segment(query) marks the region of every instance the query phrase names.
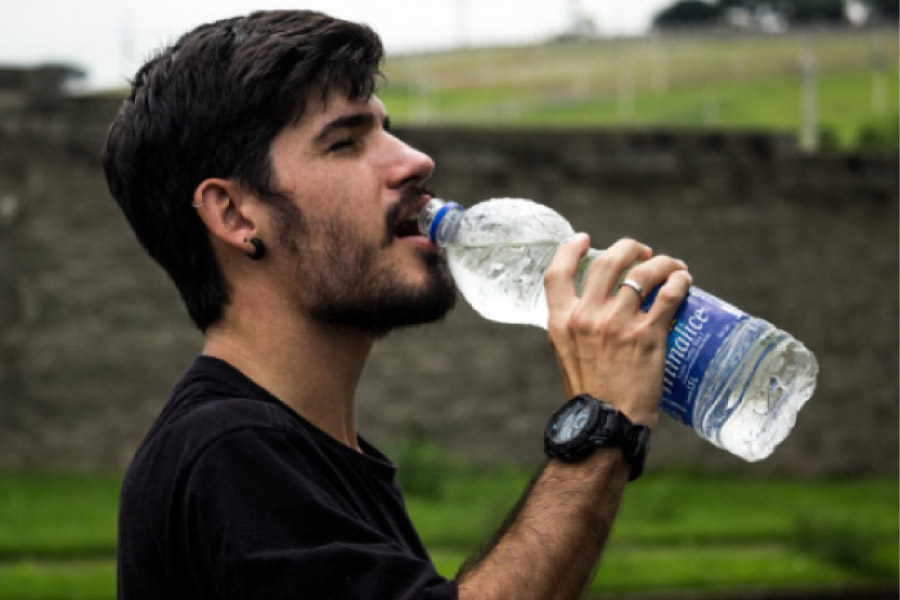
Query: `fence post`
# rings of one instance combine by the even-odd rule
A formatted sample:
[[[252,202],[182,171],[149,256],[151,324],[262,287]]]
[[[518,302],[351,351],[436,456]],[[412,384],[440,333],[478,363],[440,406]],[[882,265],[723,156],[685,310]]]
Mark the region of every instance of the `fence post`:
[[[804,43],[800,61],[802,96],[802,126],[800,142],[800,148],[808,152],[814,152],[818,150],[819,144],[818,119],[817,77],[817,61],[814,44],[810,37]]]
[[[633,59],[629,56],[626,49],[622,54],[622,58],[618,68],[617,95],[618,121],[622,124],[628,124],[633,123],[635,116],[635,84]]]
[[[872,111],[878,117],[882,117],[887,113],[888,107],[888,66],[884,48],[880,40],[875,39],[872,55]]]

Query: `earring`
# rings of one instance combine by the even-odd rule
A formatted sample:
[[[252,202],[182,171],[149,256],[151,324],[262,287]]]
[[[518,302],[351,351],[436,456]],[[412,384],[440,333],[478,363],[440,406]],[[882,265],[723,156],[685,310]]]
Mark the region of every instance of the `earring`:
[[[265,256],[266,250],[265,246],[261,239],[255,237],[248,239],[244,239],[244,243],[250,243],[253,247],[253,252],[247,254],[248,257],[253,260],[261,260]]]

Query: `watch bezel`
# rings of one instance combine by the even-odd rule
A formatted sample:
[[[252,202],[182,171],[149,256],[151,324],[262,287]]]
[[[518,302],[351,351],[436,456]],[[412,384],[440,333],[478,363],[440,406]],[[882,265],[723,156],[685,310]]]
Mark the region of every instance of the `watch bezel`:
[[[554,413],[548,421],[544,433],[544,443],[545,451],[549,456],[571,461],[579,460],[591,452],[596,446],[596,434],[599,429],[601,417],[605,419],[615,411],[592,396],[585,394],[580,394],[571,399]],[[563,420],[576,406],[580,406],[589,408],[588,418],[576,435],[569,440],[562,442],[556,441],[556,434]]]

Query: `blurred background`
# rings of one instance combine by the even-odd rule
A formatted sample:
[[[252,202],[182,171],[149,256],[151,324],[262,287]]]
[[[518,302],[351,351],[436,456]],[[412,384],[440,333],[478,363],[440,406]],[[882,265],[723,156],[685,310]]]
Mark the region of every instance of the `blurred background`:
[[[153,51],[200,23],[264,8],[310,8],[369,24],[382,35],[388,54],[382,95],[399,135],[436,158],[433,188],[465,205],[496,195],[529,197],[556,208],[600,247],[628,234],[687,261],[698,285],[788,330],[816,352],[821,370],[818,388],[787,441],[766,461],[750,465],[718,450],[667,418],[654,434],[647,474],[629,491],[591,597],[770,598],[896,598],[898,594],[898,152],[898,2],[875,0],[548,1],[528,6],[508,0],[336,1],[260,5],[253,2],[93,2],[6,3],[0,7],[0,598],[114,598],[116,494],[123,470],[177,378],[202,345],[165,274],[144,255],[107,192],[97,158],[106,128],[127,90],[127,80]],[[450,577],[462,559],[497,527],[540,459],[540,433],[548,416],[563,400],[553,355],[542,330],[486,323],[462,303],[443,323],[396,333],[376,346],[359,393],[360,428],[398,460],[411,514],[441,570]]]

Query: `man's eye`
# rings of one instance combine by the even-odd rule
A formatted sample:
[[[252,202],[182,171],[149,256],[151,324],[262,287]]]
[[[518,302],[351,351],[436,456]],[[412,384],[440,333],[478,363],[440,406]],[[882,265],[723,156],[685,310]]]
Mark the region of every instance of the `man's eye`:
[[[339,140],[333,143],[329,147],[329,151],[337,151],[354,147],[356,144],[356,140],[351,138]]]

